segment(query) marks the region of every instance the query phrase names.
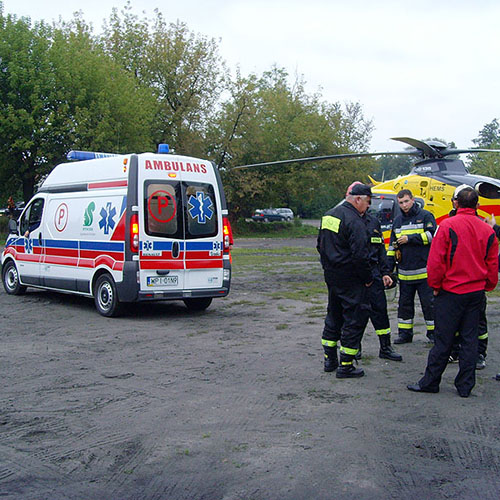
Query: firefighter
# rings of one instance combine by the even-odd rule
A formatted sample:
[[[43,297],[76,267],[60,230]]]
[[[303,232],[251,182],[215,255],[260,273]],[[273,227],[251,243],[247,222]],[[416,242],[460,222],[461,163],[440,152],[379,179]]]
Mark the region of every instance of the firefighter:
[[[437,393],[443,373],[447,365],[456,331],[460,332],[459,370],[454,383],[460,397],[468,397],[475,384],[475,366],[477,357],[478,329],[482,299],[486,291],[493,290],[498,283],[498,242],[492,228],[482,222],[476,215],[478,203],[478,192],[469,187],[461,190],[458,194],[458,211],[456,216],[447,219],[442,222],[432,245],[428,260],[428,283],[434,290],[436,313],[436,327],[435,344],[429,353],[427,365],[424,375],[417,383],[406,386],[410,391]]]
[[[391,331],[387,308],[387,301],[385,293],[385,288],[392,287],[394,277],[392,277],[387,259],[384,240],[379,220],[374,216],[366,213],[364,217],[368,229],[369,245],[369,256],[372,269],[373,284],[368,289],[370,305],[370,319],[380,342],[379,358],[395,361],[402,361],[402,356],[394,351],[391,345]]]
[[[434,321],[432,290],[427,283],[427,259],[431,242],[436,230],[436,222],[433,215],[416,204],[411,191],[403,188],[397,195],[398,203],[402,213],[394,219],[388,253],[390,267],[392,270],[396,262],[398,266],[398,278],[400,283],[398,311],[398,337],[394,340],[394,344],[412,343],[415,302],[415,294],[418,293],[426,325],[428,339],[433,341]]]
[[[361,339],[369,317],[368,287],[372,284],[372,276],[369,259],[369,252],[366,226],[362,217],[370,205],[372,192],[369,186],[362,184],[357,184],[352,187],[345,202],[331,209],[323,216],[317,242],[317,246],[328,290],[328,305],[322,339],[325,357],[324,370],[329,373],[337,369],[336,378],[354,378],[361,377],[365,374],[362,369],[354,367],[353,361],[359,350]],[[340,365],[336,352],[340,341]]]
[[[487,304],[486,293],[481,305],[479,326],[478,331],[478,355],[476,363],[476,369],[479,370],[484,369],[486,365],[486,361],[488,341],[488,329],[486,312]],[[462,184],[456,188],[452,200],[453,209],[449,213],[450,217],[455,216],[458,209],[458,202],[457,200],[458,194],[462,189],[470,187],[468,184]],[[458,362],[460,338],[457,331],[451,354],[450,353],[449,362]]]
[[[493,229],[498,240],[500,240],[500,227],[496,222],[495,216],[491,214],[491,217],[486,219],[486,223],[490,225]],[[500,380],[500,374],[499,372],[496,376],[496,380]],[[499,256],[499,272],[500,270],[500,254]]]

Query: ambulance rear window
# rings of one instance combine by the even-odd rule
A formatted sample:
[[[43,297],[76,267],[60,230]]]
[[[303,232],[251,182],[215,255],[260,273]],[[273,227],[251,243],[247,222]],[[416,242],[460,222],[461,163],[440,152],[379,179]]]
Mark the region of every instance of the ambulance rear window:
[[[384,230],[389,228],[392,224],[394,216],[394,200],[389,198],[382,198],[372,197],[371,205],[369,209],[369,213],[374,216],[377,217],[381,225]]]
[[[186,238],[194,238],[214,236],[218,233],[217,218],[217,208],[215,195],[213,186],[210,184],[185,182],[185,210],[187,221],[187,229]]]
[[[182,221],[182,213],[180,209],[180,186],[178,182],[168,182],[154,181],[146,184],[145,195],[145,208],[144,212],[146,233],[152,236],[158,236],[183,238]]]

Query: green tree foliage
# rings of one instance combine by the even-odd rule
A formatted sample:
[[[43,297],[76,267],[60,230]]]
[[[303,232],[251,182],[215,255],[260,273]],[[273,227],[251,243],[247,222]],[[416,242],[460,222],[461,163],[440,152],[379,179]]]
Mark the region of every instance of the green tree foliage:
[[[31,26],[30,19],[11,16],[0,16],[0,142],[1,180],[15,193],[20,185],[25,202],[32,196],[36,185],[56,164],[64,160],[66,153],[73,148],[108,150],[119,152],[151,149],[151,119],[154,102],[144,90],[137,87],[133,78],[107,57],[95,42],[88,27],[76,17],[72,23],[58,27],[50,27],[42,22]]]
[[[153,134],[156,142],[168,142],[180,153],[198,156],[204,153],[204,140],[207,126],[215,112],[219,95],[223,87],[224,74],[222,63],[215,40],[191,32],[183,22],[168,23],[157,9],[153,20],[139,19],[132,11],[129,2],[119,15],[115,8],[104,30],[103,45],[108,53],[124,68],[133,72],[143,85],[148,87],[156,99],[156,105]]]
[[[79,14],[71,20],[50,26],[14,16],[4,16],[0,0],[0,179],[9,189],[0,196],[5,199],[19,189],[26,201],[31,196],[37,183],[72,149],[128,152],[154,150],[157,143],[166,141],[180,154],[212,158],[220,167],[231,208],[235,215],[248,215],[256,207],[287,206],[304,216],[318,215],[343,197],[346,186],[356,179],[365,180],[374,167],[372,159],[295,164],[279,167],[233,170],[238,165],[285,159],[364,151],[368,148],[372,126],[364,117],[359,103],[330,103],[323,101],[321,93],[307,94],[302,77],[292,82],[286,70],[275,67],[261,75],[230,75],[220,57],[216,41],[192,32],[181,22],[169,23],[158,10],[152,19],[135,15],[129,2],[121,12],[113,10],[100,36],[96,36]]]
[[[341,198],[346,185],[356,177],[366,178],[369,161],[335,161],[313,164],[298,164],[230,170],[235,166],[253,163],[358,151],[364,150],[369,142],[372,125],[363,118],[359,104],[348,104],[344,109],[338,103],[330,104],[322,102],[319,94],[308,95],[305,91],[303,79],[297,79],[291,86],[286,70],[275,67],[258,78],[255,74],[244,79],[238,72],[230,90],[230,97],[223,104],[209,131],[209,152],[214,155],[218,164],[225,172],[224,179],[233,213],[237,215],[249,215],[253,208],[267,206],[288,206],[304,216],[317,215]]]
[[[500,155],[493,153],[482,153],[478,154],[470,155],[470,168],[471,172],[496,178],[500,178]],[[495,118],[481,129],[477,138],[473,139],[473,143],[479,148],[500,149],[500,125],[497,118]]]

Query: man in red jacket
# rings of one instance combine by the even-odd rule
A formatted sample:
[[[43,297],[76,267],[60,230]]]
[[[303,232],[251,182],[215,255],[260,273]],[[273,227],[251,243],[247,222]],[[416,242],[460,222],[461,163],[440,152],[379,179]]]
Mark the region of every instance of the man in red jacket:
[[[498,243],[493,229],[479,219],[476,215],[478,204],[478,194],[473,188],[465,188],[458,193],[458,206],[457,215],[443,221],[433,239],[427,264],[428,282],[434,291],[435,301],[435,344],[429,353],[425,374],[418,383],[407,386],[410,391],[437,393],[442,375],[447,365],[456,331],[460,333],[459,371],[455,379],[455,385],[460,397],[468,397],[475,384],[475,368],[478,346],[478,326],[481,306],[485,291],[493,290],[498,282]]]

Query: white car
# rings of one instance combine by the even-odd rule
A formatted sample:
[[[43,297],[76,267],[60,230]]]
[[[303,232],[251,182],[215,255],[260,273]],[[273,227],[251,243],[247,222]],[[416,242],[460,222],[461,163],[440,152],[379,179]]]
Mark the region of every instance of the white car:
[[[281,214],[285,216],[285,219],[289,221],[293,220],[294,216],[294,214],[292,210],[288,208],[277,208],[276,211]]]

